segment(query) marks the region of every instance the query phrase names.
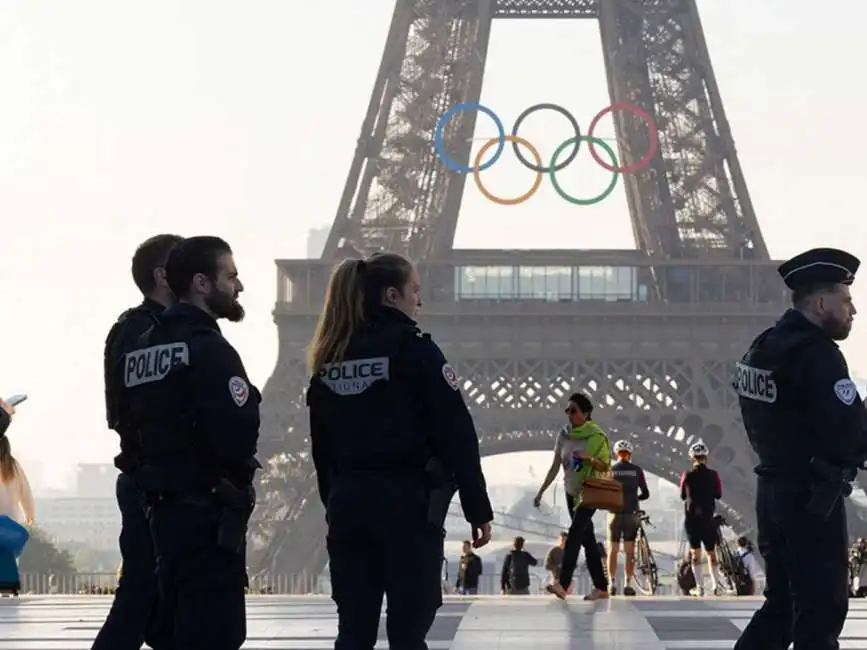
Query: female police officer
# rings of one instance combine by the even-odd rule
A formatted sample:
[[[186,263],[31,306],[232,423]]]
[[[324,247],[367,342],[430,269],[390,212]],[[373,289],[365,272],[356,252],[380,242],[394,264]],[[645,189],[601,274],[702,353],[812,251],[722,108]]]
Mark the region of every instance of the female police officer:
[[[319,322],[308,353],[312,380],[307,394],[313,459],[318,476],[319,492],[327,513],[327,538],[333,598],[338,605],[339,625],[335,648],[372,649],[376,645],[383,593],[388,597],[387,633],[390,647],[405,650],[426,649],[425,637],[441,604],[440,563],[443,556],[443,521],[454,488],[447,489],[442,478],[430,475],[431,460],[442,466],[457,485],[465,517],[471,524],[474,542],[478,548],[490,539],[493,514],[486,490],[475,429],[459,389],[457,376],[437,346],[417,328],[413,319],[421,303],[419,277],[411,263],[397,254],[382,253],[363,260],[344,260],[332,273]]]

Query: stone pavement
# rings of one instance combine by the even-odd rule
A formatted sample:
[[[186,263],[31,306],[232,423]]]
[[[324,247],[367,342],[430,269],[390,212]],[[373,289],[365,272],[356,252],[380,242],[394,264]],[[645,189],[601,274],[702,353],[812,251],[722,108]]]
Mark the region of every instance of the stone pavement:
[[[732,647],[739,631],[762,601],[757,598],[719,599],[653,598],[614,599],[599,603],[585,603],[579,600],[564,603],[545,596],[522,597],[447,598],[428,637],[430,650],[491,650],[504,649],[525,650],[619,649],[644,650],[700,650]],[[71,596],[67,597],[26,597],[0,600],[0,650],[88,650],[110,604],[110,597]],[[336,612],[327,597],[304,597],[256,596],[248,600],[248,650],[323,650],[331,648],[336,631]],[[853,600],[840,648],[867,650],[867,600]],[[382,628],[378,648],[388,648]]]

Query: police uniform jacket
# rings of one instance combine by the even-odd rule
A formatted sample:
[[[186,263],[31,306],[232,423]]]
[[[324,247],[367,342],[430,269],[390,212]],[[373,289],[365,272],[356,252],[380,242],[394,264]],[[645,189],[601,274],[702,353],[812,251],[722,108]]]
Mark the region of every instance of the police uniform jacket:
[[[734,385],[738,394],[744,423],[751,445],[759,458],[758,475],[788,474],[806,476],[811,458],[816,457],[842,467],[851,467],[867,455],[867,415],[840,349],[826,333],[796,310],[788,310],[777,323],[759,336],[736,367]]]
[[[123,362],[125,353],[133,349],[139,336],[156,323],[156,316],[165,310],[163,305],[146,297],[141,304],[122,313],[107,335],[104,351],[104,373],[107,426],[119,434],[121,452],[115,459],[115,466],[124,473],[132,473],[138,465],[140,459],[138,440],[129,427],[129,411],[123,400]]]
[[[142,467],[137,476],[142,488],[156,493],[192,493],[209,490],[222,479],[227,479],[238,487],[250,486],[259,463],[255,460],[260,422],[259,407],[261,399],[259,391],[250,383],[239,355],[223,336],[215,319],[205,312],[190,304],[177,304],[159,316],[159,324],[140,337],[138,346],[126,355],[124,365],[124,387],[140,442]]]
[[[313,459],[318,476],[320,496],[326,508],[333,484],[345,476],[360,476],[366,473],[424,478],[426,464],[432,458],[438,458],[455,479],[466,519],[476,525],[492,521],[493,515],[481,467],[478,439],[471,417],[461,394],[456,374],[430,336],[421,332],[415,322],[397,310],[386,307],[370,309],[365,323],[351,340],[342,362],[327,364],[311,380],[307,395]]]

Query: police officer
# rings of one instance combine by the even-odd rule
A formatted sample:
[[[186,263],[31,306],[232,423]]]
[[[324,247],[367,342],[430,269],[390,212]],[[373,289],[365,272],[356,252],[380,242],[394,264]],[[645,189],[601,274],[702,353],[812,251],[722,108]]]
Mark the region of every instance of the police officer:
[[[849,289],[861,261],[844,251],[833,249],[813,249],[786,262],[777,269],[792,293],[793,309],[788,310],[775,325],[762,333],[736,367],[735,385],[747,434],[759,460],[757,494],[758,545],[766,563],[766,600],[738,640],[736,650],[784,650],[793,641],[795,650],[827,650],[839,648],[838,639],[848,611],[847,572],[847,529],[844,500],[848,483],[867,451],[867,416],[844,358],[835,341],[847,339],[856,312]]]
[[[116,496],[121,516],[120,552],[124,569],[120,575],[113,603],[107,618],[94,643],[91,650],[140,650],[143,640],[156,650],[169,649],[168,640],[161,626],[157,603],[157,585],[152,541],[144,509],[143,496],[136,486],[134,478],[139,461],[139,448],[135,433],[130,426],[128,409],[123,399],[123,354],[134,347],[136,339],[155,322],[155,317],[171,304],[172,296],[165,278],[165,265],[170,251],[183,238],[170,234],[160,234],[148,239],[137,248],[132,259],[132,277],[144,298],[141,304],[124,312],[110,330],[105,343],[104,364],[107,426],[119,434],[121,452],[115,459],[115,465],[120,471],[116,484]]]
[[[172,251],[166,264],[166,279],[178,302],[158,317],[159,323],[139,338],[138,346],[124,357],[124,385],[141,445],[141,465],[136,479],[147,493],[149,521],[156,551],[160,593],[164,609],[172,613],[172,648],[188,650],[238,650],[246,639],[245,589],[245,532],[254,503],[252,483],[258,464],[254,459],[258,439],[260,394],[250,383],[238,354],[222,335],[217,322],[221,317],[237,323],[245,314],[237,299],[242,288],[229,245],[217,237],[194,237],[181,241]]]
[[[445,517],[454,489],[449,482],[453,477],[476,549],[490,541],[493,514],[481,468],[478,440],[473,422],[462,397],[456,373],[432,339],[417,328],[414,318],[421,304],[419,276],[410,262],[398,255],[382,253],[363,260],[344,260],[335,270],[329,283],[325,304],[310,349],[309,365],[313,374],[307,396],[310,417],[312,452],[322,501],[326,508],[332,593],[340,614],[336,650],[372,649],[376,643],[383,595],[388,599],[387,633],[390,647],[405,650],[426,649],[425,638],[442,603],[441,582]]]

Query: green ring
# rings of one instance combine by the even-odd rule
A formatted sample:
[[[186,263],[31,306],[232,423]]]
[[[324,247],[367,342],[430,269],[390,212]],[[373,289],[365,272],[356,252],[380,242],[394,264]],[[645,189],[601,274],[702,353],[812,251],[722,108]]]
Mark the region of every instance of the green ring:
[[[555,151],[551,159],[549,174],[552,185],[560,197],[574,205],[587,206],[598,203],[606,199],[616,187],[618,178],[618,172],[614,170],[612,179],[608,186],[600,195],[587,199],[579,199],[571,196],[562,189],[557,180],[555,166],[560,154],[568,147],[576,143],[585,142],[600,146],[607,153],[611,160],[612,166],[616,168],[618,164],[616,155],[612,147],[606,142],[598,138],[587,135],[581,135],[565,140]]]

